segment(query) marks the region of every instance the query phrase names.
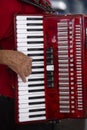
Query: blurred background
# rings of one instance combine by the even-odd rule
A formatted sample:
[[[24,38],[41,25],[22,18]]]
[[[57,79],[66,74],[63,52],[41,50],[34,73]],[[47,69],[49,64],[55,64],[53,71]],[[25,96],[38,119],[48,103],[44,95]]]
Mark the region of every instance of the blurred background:
[[[59,15],[64,14],[87,14],[87,0],[50,0],[53,8],[55,9],[57,14]],[[59,123],[56,124],[55,129],[56,130],[87,130],[87,119],[62,119],[64,120],[60,120]]]
[[[52,4],[52,6],[57,12],[61,14],[62,13],[67,14],[65,13],[71,14],[69,13],[74,14],[80,14],[78,13],[82,14],[85,13],[86,15],[87,11],[87,0],[50,0]]]

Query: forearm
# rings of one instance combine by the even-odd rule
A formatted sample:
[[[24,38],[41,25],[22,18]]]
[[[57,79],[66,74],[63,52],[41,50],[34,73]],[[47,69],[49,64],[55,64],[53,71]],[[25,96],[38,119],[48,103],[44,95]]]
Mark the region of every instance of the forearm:
[[[6,61],[5,58],[6,60],[5,55],[6,55],[8,51],[6,50],[0,50],[0,64],[4,64],[7,65]]]

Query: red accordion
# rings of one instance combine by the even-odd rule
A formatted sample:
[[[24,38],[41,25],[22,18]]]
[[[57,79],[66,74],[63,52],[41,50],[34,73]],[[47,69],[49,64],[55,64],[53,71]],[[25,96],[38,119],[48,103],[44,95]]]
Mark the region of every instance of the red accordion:
[[[15,93],[16,97],[15,102],[16,100],[16,123],[28,123],[46,121],[63,119],[64,118],[83,118],[87,117],[87,66],[86,68],[87,60],[87,23],[87,15],[64,15],[60,16],[50,14],[52,15],[17,15],[15,18],[15,22],[16,42],[17,50],[20,51],[29,56],[33,58],[32,65],[32,71],[31,75],[27,77],[27,82],[24,84],[19,76],[17,76],[16,89]]]

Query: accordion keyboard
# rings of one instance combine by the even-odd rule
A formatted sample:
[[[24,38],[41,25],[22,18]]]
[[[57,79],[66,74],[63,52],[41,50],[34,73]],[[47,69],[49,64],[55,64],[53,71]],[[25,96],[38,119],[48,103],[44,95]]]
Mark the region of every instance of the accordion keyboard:
[[[27,78],[27,82],[25,83],[22,82],[19,76],[18,77],[18,100],[19,106],[18,104],[19,114],[19,120],[20,122],[27,121],[42,120],[46,118],[45,103],[44,78],[44,52],[43,45],[44,41],[43,36],[43,25],[42,16],[39,17],[35,16],[19,16],[16,18],[17,34],[17,50],[20,51],[29,56],[32,57],[33,61],[32,62],[32,74],[28,77]]]

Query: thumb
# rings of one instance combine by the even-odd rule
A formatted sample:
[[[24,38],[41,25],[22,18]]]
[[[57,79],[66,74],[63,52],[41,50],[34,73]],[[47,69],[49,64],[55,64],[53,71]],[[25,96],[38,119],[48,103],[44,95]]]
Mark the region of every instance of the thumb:
[[[21,75],[20,73],[20,76],[23,82],[26,82],[26,77],[23,72]]]

